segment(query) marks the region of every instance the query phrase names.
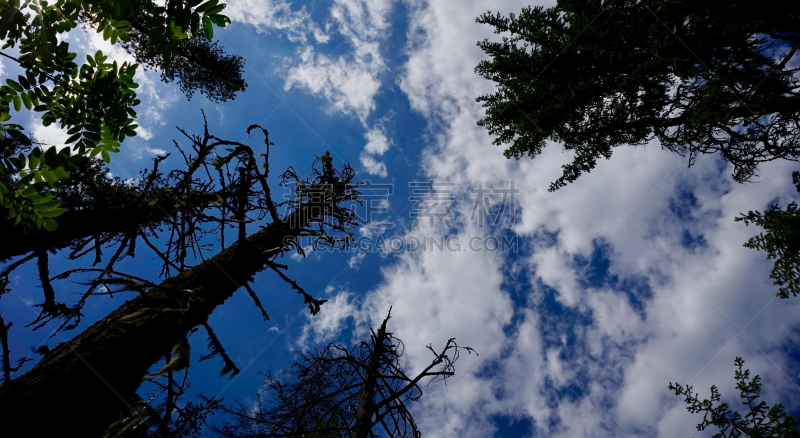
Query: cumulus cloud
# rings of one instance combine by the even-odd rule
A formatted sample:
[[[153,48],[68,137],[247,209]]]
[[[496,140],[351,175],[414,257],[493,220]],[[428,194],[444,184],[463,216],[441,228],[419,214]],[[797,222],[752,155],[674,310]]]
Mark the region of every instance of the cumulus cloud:
[[[384,128],[381,126],[376,126],[368,131],[365,135],[367,142],[364,151],[371,154],[382,155],[389,149],[391,143],[387,137]]]
[[[324,304],[325,311],[311,317],[308,324],[304,326],[303,330],[298,340],[298,344],[302,347],[304,351],[308,349],[308,344],[323,344],[331,341],[340,334],[341,329],[345,321],[356,313],[356,309],[353,295],[346,291],[341,291]],[[327,293],[334,292],[328,288]]]
[[[139,126],[136,130],[137,134],[141,139],[145,140],[149,140],[153,138],[153,135],[151,131],[143,127]]]
[[[492,91],[492,84],[473,74],[473,68],[484,55],[474,45],[479,38],[498,38],[473,21],[484,10],[518,11],[526,1],[494,2],[410,1],[409,57],[399,83],[415,110],[429,119],[429,126],[436,134],[423,159],[425,176],[465,187],[480,180],[495,185],[514,180],[521,191],[517,198],[518,218],[513,230],[528,249],[514,256],[482,252],[407,253],[383,273],[383,284],[368,294],[358,316],[362,327],[376,324],[393,304],[393,330],[404,340],[412,369],[426,362],[423,346],[453,336],[481,352],[480,358],[466,358],[448,388],[431,387],[415,409],[417,419],[431,436],[492,436],[497,416],[530,421],[536,434],[552,436],[599,436],[637,434],[683,437],[693,434],[698,419],[687,413],[681,401],[666,389],[669,382],[691,383],[705,395],[712,383],[719,386],[729,404],[739,394],[733,387],[733,357],[744,356],[753,372],[765,377],[764,395],[770,403],[796,400],[798,365],[788,358],[784,345],[796,341],[800,306],[796,301],[777,302],[768,276],[770,265],[762,254],[741,246],[756,231],[732,220],[739,212],[765,208],[775,198],[785,203],[796,198],[790,182],[791,165],[775,161],[762,169],[766,177],[760,184],[736,185],[728,177],[730,171],[710,156],[688,170],[684,158],[661,150],[655,143],[645,148],[622,148],[590,174],[554,194],[546,190],[572,156],[551,143],[537,160],[508,161],[491,144],[491,138],[475,123],[484,114],[473,98]],[[467,218],[473,203],[467,196],[459,196],[452,210]],[[456,233],[465,237],[486,232],[462,223]],[[507,276],[508,269],[525,276]]]
[[[31,115],[30,132],[36,140],[43,143],[45,148],[52,146],[56,146],[57,150],[60,150],[67,146],[65,141],[70,137],[65,131],[55,124],[44,126],[41,121],[36,115]]]
[[[362,165],[369,174],[384,177],[388,175],[387,169],[385,163],[378,161],[371,156],[363,153],[360,156],[360,160]]]
[[[293,86],[306,89],[315,95],[323,97],[330,102],[334,110],[357,116],[364,123],[375,107],[375,97],[379,92],[381,84],[379,76],[386,68],[385,62],[380,52],[380,44],[389,28],[390,24],[388,18],[393,5],[392,0],[363,1],[355,0],[335,0],[331,10],[331,27],[340,33],[353,50],[345,55],[335,56],[319,53],[311,46],[305,47],[300,53],[300,63],[289,68],[286,78],[285,90],[290,90]]]
[[[382,122],[366,132],[365,137],[367,141],[363,151],[360,156],[361,163],[369,174],[382,177],[386,177],[388,173],[385,163],[376,159],[375,156],[381,156],[390,148],[391,142],[386,135]]]
[[[285,89],[289,90],[294,86],[305,88],[313,94],[321,96],[330,101],[334,109],[349,114],[353,114],[364,120],[375,107],[374,98],[380,87],[380,83],[376,77],[378,71],[382,69],[382,62],[378,66],[375,61],[368,61],[364,55],[356,55],[356,59],[346,59],[342,57],[332,58],[326,55],[316,53],[312,47],[307,47],[300,56],[301,63],[291,68],[287,74]]]
[[[284,33],[290,41],[301,42],[306,42],[308,34],[312,34],[316,40],[321,43],[328,42],[329,36],[321,28],[312,21],[304,6],[297,10],[293,10],[291,2],[283,0],[234,0],[229,2],[224,13],[234,22],[239,22],[252,25],[258,32],[267,33],[271,31],[276,31]]]

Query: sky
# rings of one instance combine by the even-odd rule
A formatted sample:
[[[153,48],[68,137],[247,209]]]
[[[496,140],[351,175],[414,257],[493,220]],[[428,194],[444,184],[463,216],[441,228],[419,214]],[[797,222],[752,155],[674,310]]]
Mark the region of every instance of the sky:
[[[188,102],[176,84],[161,84],[157,71],[137,72],[140,99],[138,137],[127,139],[109,167],[112,175],[134,180],[156,155],[172,151],[177,125],[193,133],[202,129],[201,108],[208,117],[210,131],[223,138],[260,144],[260,138],[246,138],[245,127],[257,123],[268,129],[273,143],[271,169],[307,169],[315,157],[330,151],[336,163],[351,162],[359,179],[372,183],[370,224],[355,231],[367,247],[384,239],[386,251],[310,253],[308,257],[286,257],[290,275],[313,295],[330,300],[315,317],[310,316],[300,297],[271,273],[258,274],[254,286],[272,319],[265,322],[242,290],[214,312],[209,322],[242,372],[232,379],[217,377],[222,361],[196,362],[207,342],[202,332],[191,337],[194,359],[190,371],[194,393],[253,403],[263,381],[262,371],[285,372],[298,352],[311,351],[334,341],[351,346],[379,324],[392,306],[390,328],[406,345],[406,369],[419,370],[432,359],[425,345],[442,346],[451,336],[480,354],[462,356],[448,384],[431,385],[411,410],[425,437],[543,437],[710,436],[714,431],[696,432],[699,417],[688,414],[682,399],[667,389],[670,381],[691,385],[705,398],[714,384],[735,410],[740,406],[733,376],[736,355],[763,380],[763,400],[800,412],[800,299],[779,300],[768,276],[772,266],[765,254],[741,246],[759,230],[733,221],[737,214],[798,200],[789,175],[798,165],[779,161],[762,166],[758,182],[739,185],[730,179],[732,167],[713,156],[703,156],[689,169],[687,159],[661,149],[657,142],[638,148],[620,147],[594,170],[554,194],[546,190],[573,154],[550,142],[537,159],[507,160],[478,121],[484,114],[475,97],[493,92],[493,84],[472,72],[484,55],[475,42],[497,36],[474,19],[485,11],[518,12],[529,1],[427,0],[336,0],[301,2],[282,0],[231,0],[225,12],[234,22],[214,35],[226,50],[245,57],[248,88],[233,101],[215,105],[199,94]],[[12,343],[13,360],[41,343],[51,346],[77,333],[51,336],[50,326],[31,334],[21,327],[35,317],[41,290],[30,280],[36,266],[28,264],[11,277],[15,292],[0,300],[0,312],[15,322]],[[76,30],[66,40],[80,52],[102,51],[121,61],[130,57],[95,35]],[[158,273],[152,254],[141,253],[117,268],[156,280]],[[82,328],[117,307],[126,297],[91,300]],[[44,128],[33,115],[29,127],[39,140],[56,145],[68,136],[53,127]],[[424,251],[398,247],[423,240],[445,242],[444,248]],[[52,258],[51,272],[67,269],[75,263]],[[0,75],[16,77],[15,67],[3,59]],[[66,296],[79,291],[79,285],[56,285]],[[432,181],[438,197],[429,198]]]

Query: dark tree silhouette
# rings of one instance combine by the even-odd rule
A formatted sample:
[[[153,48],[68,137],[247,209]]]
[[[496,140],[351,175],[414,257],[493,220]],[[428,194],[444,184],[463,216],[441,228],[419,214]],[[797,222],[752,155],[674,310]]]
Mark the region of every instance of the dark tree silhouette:
[[[780,209],[777,203],[764,212],[752,211],[735,218],[735,222],[742,221],[747,225],[752,223],[761,227],[766,231],[750,239],[743,245],[749,248],[767,251],[767,259],[776,259],[770,277],[774,280],[773,284],[779,286],[778,297],[785,299],[800,294],[800,212],[796,202],[790,202],[784,210]],[[800,172],[793,172],[793,182],[800,193]]]
[[[540,155],[547,139],[562,143],[565,149],[575,151],[574,162],[563,166],[563,175],[549,187],[553,192],[594,168],[599,158],[610,158],[613,148],[623,145],[643,145],[656,137],[663,148],[689,157],[690,166],[700,154],[718,153],[734,166],[733,179],[741,183],[755,177],[759,163],[777,159],[800,160],[800,69],[789,64],[796,59],[800,42],[800,13],[777,0],[731,2],[720,0],[629,1],[623,0],[559,0],[554,8],[526,7],[517,15],[486,12],[476,22],[489,25],[504,38],[499,42],[485,40],[477,44],[490,58],[478,64],[475,72],[497,84],[497,92],[476,98],[486,108],[486,117],[478,123],[496,136],[495,145],[510,144],[504,154],[509,158]]]
[[[186,39],[182,47],[171,53],[166,53],[149,43],[150,39],[148,35],[149,23],[153,18],[148,12],[155,3],[149,0],[142,2],[148,6],[142,8],[142,12],[132,24],[132,30],[128,33],[131,41],[122,43],[127,52],[133,55],[138,63],[161,72],[161,79],[165,82],[177,81],[181,89],[190,100],[195,91],[199,91],[215,103],[234,99],[236,93],[245,91],[247,84],[243,78],[244,60],[241,56],[227,54],[220,48],[218,43],[210,40],[202,33],[195,34]]]
[[[16,57],[0,51],[0,56],[17,64],[25,71],[15,79],[9,78],[0,87],[0,202],[14,226],[19,224],[25,232],[56,229],[56,218],[65,210],[45,192],[58,189],[68,177],[66,170],[77,164],[74,160],[99,155],[108,163],[126,137],[136,136],[136,107],[141,102],[136,97],[134,76],[138,65],[112,62],[100,50],[76,64],[77,53],[70,51],[69,43],[59,36],[82,24],[102,34],[102,38],[110,43],[125,42],[129,50],[146,65],[162,69],[162,79],[169,81],[177,79],[189,98],[197,89],[216,102],[231,99],[246,87],[242,74],[243,61],[240,57],[227,55],[212,41],[214,26],[225,27],[231,20],[221,13],[227,6],[215,0],[170,0],[163,2],[144,0],[110,2],[103,0],[36,2],[15,0],[0,2],[0,38],[4,43],[2,49],[15,47],[20,55]],[[29,116],[20,114],[22,108],[41,115],[43,126],[55,123],[68,132],[67,147],[32,148],[28,154],[12,154],[17,144],[32,146],[32,140],[18,121]]]
[[[392,309],[376,333],[373,329],[369,342],[364,340],[351,349],[335,344],[330,344],[318,353],[305,355],[295,362],[287,378],[275,379],[267,372],[266,395],[259,396],[260,404],[255,411],[243,405],[220,407],[234,418],[210,429],[225,437],[322,437],[363,438],[378,436],[399,437],[417,437],[421,435],[406,404],[419,400],[422,395],[422,387],[435,381],[444,380],[454,375],[454,365],[462,351],[475,352],[469,347],[459,346],[452,337],[440,351],[428,346],[433,356],[431,363],[415,376],[408,376],[402,369],[403,343],[386,328]]]
[[[713,438],[789,438],[800,437],[800,420],[785,412],[781,404],[777,404],[769,409],[765,401],[758,401],[761,390],[761,378],[757,375],[751,379],[749,370],[743,370],[744,361],[739,356],[735,360],[736,368],[735,377],[742,402],[749,410],[743,417],[739,412],[732,412],[726,403],[720,403],[721,396],[716,386],[712,386],[710,399],[699,400],[698,395],[693,392],[691,386],[669,383],[669,389],[674,390],[676,395],[685,396],[684,400],[690,413],[703,413],[703,419],[697,426],[697,431],[703,431],[709,426],[719,427],[719,432],[715,434]]]
[[[109,170],[100,159],[82,159],[77,167],[66,172],[72,178],[64,182],[60,190],[51,192],[54,200],[61,201],[61,206],[65,211],[60,217],[61,226],[52,231],[25,234],[18,233],[12,221],[6,217],[0,218],[0,232],[4,235],[6,244],[0,250],[0,260],[4,261],[12,257],[26,255],[33,251],[50,251],[80,244],[80,238],[99,236],[103,239],[107,238],[107,233],[121,231],[134,225],[139,226],[146,224],[145,216],[154,216],[153,208],[147,208],[147,202],[152,201],[152,195],[140,201],[139,189],[116,178],[107,177]]]
[[[281,184],[294,190],[294,198],[278,204],[273,202],[268,183],[270,142],[267,131],[254,125],[247,130],[262,130],[265,152],[257,153],[246,144],[222,140],[210,134],[206,125],[203,135],[191,135],[181,131],[191,144],[189,151],[174,143],[187,166],[164,174],[155,171],[145,174],[138,200],[152,193],[170,195],[166,198],[154,195],[150,203],[166,212],[161,227],[147,221],[124,231],[115,242],[91,240],[96,264],[104,259],[102,248],[114,248],[103,268],[77,268],[55,275],[49,273],[46,251],[36,251],[45,298],[40,316],[30,324],[40,328],[50,321],[60,321],[58,331],[78,328],[88,298],[131,290],[136,296],[70,340],[50,349],[32,369],[0,386],[0,423],[17,430],[35,424],[39,434],[78,434],[100,437],[110,424],[141,410],[141,400],[136,392],[148,370],[172,350],[178,353],[156,376],[183,369],[188,360],[181,360],[181,352],[189,355],[188,335],[201,324],[208,331],[210,352],[206,358],[217,356],[226,364],[223,373],[238,371],[207,322],[209,315],[238,289],[245,289],[265,318],[269,317],[249,283],[257,272],[269,268],[300,294],[314,314],[325,301],[315,299],[281,271],[288,268],[274,259],[289,251],[302,251],[296,240],[302,236],[316,241],[316,245],[348,245],[356,221],[348,203],[360,201],[353,170],[347,164],[336,170],[328,153],[313,162],[310,177],[302,179],[291,167],[281,177]],[[163,262],[160,282],[120,272],[114,266],[121,260],[134,255],[139,240]],[[58,280],[88,275],[87,290],[72,306],[57,303]],[[44,399],[58,405],[45,422],[37,421],[35,412]],[[268,224],[248,236],[246,225],[263,220]],[[226,244],[226,230],[235,230],[236,242]],[[26,258],[7,266],[3,278]],[[279,214],[279,207],[285,207],[285,215]]]

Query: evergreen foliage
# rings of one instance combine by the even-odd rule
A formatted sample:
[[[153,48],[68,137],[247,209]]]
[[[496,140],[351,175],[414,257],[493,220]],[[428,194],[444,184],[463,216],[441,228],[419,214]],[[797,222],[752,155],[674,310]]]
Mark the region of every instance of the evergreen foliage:
[[[554,8],[526,7],[517,15],[486,12],[476,22],[493,26],[494,32],[503,36],[501,41],[484,40],[477,44],[490,58],[479,63],[474,71],[495,83],[498,91],[476,98],[486,108],[486,117],[477,123],[496,136],[494,145],[510,144],[504,154],[509,158],[538,157],[549,140],[560,142],[566,150],[575,150],[574,162],[563,166],[563,175],[550,185],[550,192],[559,189],[595,167],[599,158],[609,159],[615,147],[644,145],[657,138],[664,149],[688,156],[690,166],[700,154],[717,153],[734,166],[733,179],[738,182],[749,181],[757,174],[758,164],[777,159],[800,160],[800,86],[799,69],[789,67],[800,45],[800,13],[778,0],[748,1],[698,0],[642,1],[559,0]]]
[[[700,400],[697,394],[693,392],[691,386],[669,383],[669,389],[674,390],[676,395],[684,396],[684,400],[690,413],[703,413],[703,419],[697,426],[697,431],[703,431],[710,425],[720,429],[712,438],[793,438],[800,437],[800,420],[785,411],[780,403],[769,408],[764,401],[758,401],[762,387],[760,376],[757,375],[751,379],[749,370],[743,370],[744,360],[739,356],[735,360],[736,369],[735,373],[736,387],[740,392],[741,403],[750,410],[743,416],[738,412],[730,410],[727,403],[720,403],[721,395],[715,385],[711,387],[711,395],[709,399]]]

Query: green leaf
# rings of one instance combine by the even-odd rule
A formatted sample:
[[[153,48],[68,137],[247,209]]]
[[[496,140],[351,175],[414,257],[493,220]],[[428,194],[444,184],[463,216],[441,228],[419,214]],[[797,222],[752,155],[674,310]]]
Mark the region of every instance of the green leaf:
[[[19,96],[20,95],[14,95],[13,98],[13,103],[15,111],[20,111],[21,109],[21,100]]]
[[[208,16],[204,16],[202,20],[203,24],[203,29],[206,39],[211,40],[213,37],[213,25],[209,17]]]
[[[39,196],[40,197],[34,197],[31,202],[35,205],[36,205],[48,202],[54,198],[54,194],[51,192],[44,192],[44,193]]]
[[[44,218],[48,218],[57,217],[64,213],[65,210],[61,208],[57,208],[55,209],[49,210],[47,211],[39,212],[39,215]]]
[[[66,140],[65,144],[69,144],[74,142],[78,140],[81,137],[82,133],[83,132],[79,132],[71,136]]]
[[[210,0],[200,6],[195,10],[198,12],[204,12],[216,6],[217,5],[219,0]]]
[[[11,115],[8,113],[0,113],[0,122],[3,122],[8,120],[11,119]]]
[[[49,231],[53,231],[57,230],[58,226],[57,222],[55,220],[48,218],[42,218],[42,224],[45,229]]]
[[[22,75],[18,75],[18,80],[22,87],[26,89],[30,88],[30,84],[27,79],[23,76]]]
[[[225,8],[226,4],[222,4],[208,10],[204,11],[206,15],[213,15],[217,14],[222,11]]]
[[[31,100],[28,94],[27,93],[23,93],[20,95],[22,102],[26,108],[26,109],[30,110],[32,107]]]
[[[226,16],[218,14],[214,15],[209,16],[209,19],[215,24],[220,27],[225,27],[229,22],[230,24],[230,19]]]
[[[34,203],[35,206],[38,211],[45,211],[53,209],[57,207],[61,204],[61,200],[51,200],[49,201],[43,202],[38,204]]]
[[[109,154],[108,151],[104,150],[102,150],[101,153],[102,158],[106,163],[110,163],[111,159]]]
[[[37,147],[32,150],[29,156],[29,169],[33,169],[37,168],[42,156],[41,150]]]
[[[71,179],[70,175],[66,173],[66,172],[62,167],[58,167],[58,168],[53,169],[54,174],[55,174],[59,181],[64,181],[69,180]]]
[[[122,20],[123,21],[115,21],[110,24],[115,28],[119,29],[129,27],[131,26],[130,22]]]
[[[101,140],[101,136],[97,133],[88,131],[84,131],[83,134],[85,137],[91,140],[96,142]]]
[[[6,79],[6,83],[14,90],[18,92],[22,92],[23,90],[22,86],[18,83],[14,81],[11,79]]]
[[[40,172],[41,174],[47,182],[52,188],[57,189],[58,187],[58,177],[51,171],[47,169],[41,169]]]
[[[25,159],[21,160],[17,157],[10,157],[9,160],[16,169],[19,170],[23,169],[25,166]]]

